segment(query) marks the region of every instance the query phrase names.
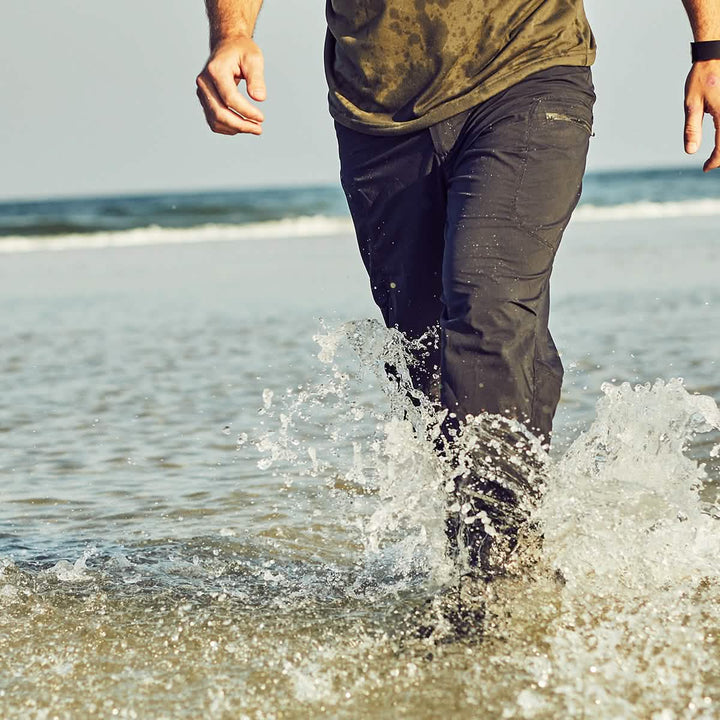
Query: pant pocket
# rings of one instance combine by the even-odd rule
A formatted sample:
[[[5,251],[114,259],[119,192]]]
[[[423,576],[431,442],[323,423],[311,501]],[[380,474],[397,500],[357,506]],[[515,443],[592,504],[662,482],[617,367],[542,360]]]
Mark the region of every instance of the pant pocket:
[[[514,210],[517,222],[555,252],[562,234],[579,200],[593,120],[591,107],[584,103],[544,98],[540,98],[531,117],[524,163],[515,198]]]
[[[558,111],[544,110],[545,120],[551,122],[558,122],[562,123],[566,122],[575,123],[579,125],[590,135],[592,136],[592,123],[587,121],[585,118],[578,116],[578,114],[573,114],[563,111]]]

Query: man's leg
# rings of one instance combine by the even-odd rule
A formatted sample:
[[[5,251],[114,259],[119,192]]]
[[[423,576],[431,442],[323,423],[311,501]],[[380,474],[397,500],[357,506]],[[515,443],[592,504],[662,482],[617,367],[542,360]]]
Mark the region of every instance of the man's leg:
[[[440,350],[438,334],[441,312],[441,281],[445,220],[445,182],[428,130],[400,136],[376,136],[357,132],[336,124],[341,166],[341,179],[355,227],[361,255],[369,276],[373,295],[388,327],[397,327],[412,341],[429,332],[432,336],[409,362],[413,384],[434,400],[439,401]]]
[[[579,197],[591,129],[594,94],[588,69],[559,67],[536,74],[470,112],[456,138],[435,127],[435,142],[443,151],[448,191],[443,280],[442,402],[460,418],[485,411],[519,420],[548,443],[562,379],[562,365],[548,328],[550,274],[561,237]],[[461,482],[461,501],[466,515],[458,519],[472,563],[489,576],[501,571],[528,517],[528,504],[536,500],[539,490],[533,476],[533,461],[517,448],[513,431],[501,425],[494,436],[483,437],[471,477]],[[478,517],[491,521],[496,534],[488,534]]]
[[[443,271],[442,403],[461,417],[483,411],[516,417],[547,441],[560,393],[562,365],[548,328],[549,284],[553,262],[561,237],[579,198],[592,122],[593,94],[589,68],[558,67],[536,74],[472,110],[445,158],[448,192]]]

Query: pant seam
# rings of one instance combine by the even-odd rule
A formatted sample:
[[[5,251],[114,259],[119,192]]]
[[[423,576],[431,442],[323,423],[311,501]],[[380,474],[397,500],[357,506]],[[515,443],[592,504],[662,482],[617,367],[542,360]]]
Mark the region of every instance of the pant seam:
[[[537,329],[534,337],[533,356],[533,362],[532,366],[533,370],[531,408],[531,417],[527,420],[530,424],[530,430],[534,433],[538,431],[537,424],[538,426],[537,399],[537,374],[538,354]]]
[[[523,150],[522,163],[519,177],[516,185],[513,203],[513,221],[524,228],[526,226],[519,217],[518,206],[519,193],[525,178],[528,161],[529,149],[529,140],[532,126],[541,98],[536,98],[533,103],[530,109],[523,142]]]
[[[513,201],[513,221],[518,225],[535,236],[525,225],[520,218],[518,210],[518,203],[520,191],[522,187],[526,173],[528,163],[529,147],[529,142],[531,131],[541,98],[536,98],[532,104],[528,116],[528,120],[523,141],[523,149],[522,164],[517,184]],[[530,403],[530,407],[531,417],[527,419],[531,425],[535,425],[536,419],[537,379],[538,346],[537,341],[537,327],[533,339],[532,388]],[[535,433],[535,428],[531,427],[531,431]],[[543,245],[547,247],[547,243],[543,242]]]
[[[518,218],[516,218],[519,228],[520,227],[538,242],[551,251],[554,256],[558,248],[549,243],[545,240],[532,228]],[[567,223],[561,230],[559,234],[563,235]]]

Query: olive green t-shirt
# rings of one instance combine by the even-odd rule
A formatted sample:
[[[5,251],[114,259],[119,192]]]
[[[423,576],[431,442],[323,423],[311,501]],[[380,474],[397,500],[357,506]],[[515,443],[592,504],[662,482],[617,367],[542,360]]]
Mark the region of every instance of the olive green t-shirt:
[[[595,42],[584,12],[582,0],[327,0],[328,31],[325,49],[325,62],[331,114],[341,124],[362,131],[380,134],[402,133],[422,129],[464,111],[513,85],[528,75],[556,65],[586,66],[592,64],[595,54]]]

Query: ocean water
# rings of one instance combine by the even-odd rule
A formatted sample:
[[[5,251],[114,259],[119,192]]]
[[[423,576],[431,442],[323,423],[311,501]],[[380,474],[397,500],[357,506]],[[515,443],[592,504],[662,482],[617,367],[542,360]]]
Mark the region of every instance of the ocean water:
[[[319,186],[236,191],[56,199],[0,203],[0,253],[78,247],[97,247],[173,243],[193,243],[203,240],[233,240],[278,237],[331,235],[351,229],[344,197],[339,186]],[[684,217],[710,217],[720,215],[720,177],[688,169],[661,169],[618,172],[589,173],[586,177],[580,206],[575,215],[575,222]]]
[[[716,179],[672,171],[590,176],[584,202],[562,245],[554,276],[552,326],[567,372],[538,520],[546,539],[533,569],[484,587],[485,619],[472,633],[453,633],[431,604],[456,574],[444,548],[445,490],[452,474],[433,450],[437,416],[413,405],[384,377],[384,362],[400,358],[402,341],[379,324],[336,188],[145,198],[112,198],[0,206],[0,298],[6,320],[0,329],[0,712],[2,718],[396,718],[473,717],[714,718],[720,714],[720,524],[719,236],[720,192]],[[432,634],[423,631],[429,616],[438,621]]]

